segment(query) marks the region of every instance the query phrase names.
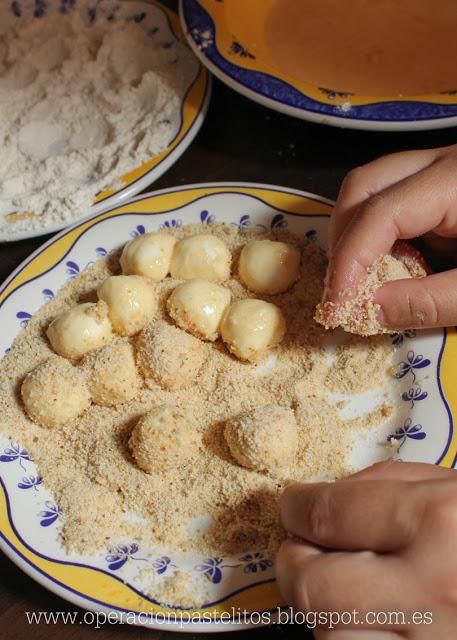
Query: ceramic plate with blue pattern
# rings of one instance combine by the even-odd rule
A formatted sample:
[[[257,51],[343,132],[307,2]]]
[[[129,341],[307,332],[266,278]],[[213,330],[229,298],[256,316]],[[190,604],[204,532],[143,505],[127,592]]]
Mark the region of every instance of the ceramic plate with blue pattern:
[[[175,65],[177,73],[183,73],[182,65],[176,65],[177,56],[176,51],[181,51],[180,55],[190,56],[190,64],[186,66],[185,74],[189,74],[189,81],[182,91],[178,125],[167,147],[157,155],[134,167],[128,173],[118,177],[113,186],[105,189],[96,195],[92,208],[93,214],[104,210],[135,195],[154,182],[177,161],[194,139],[204,121],[208,107],[211,93],[211,78],[207,71],[190,52],[180,27],[178,16],[159,2],[152,0],[133,0],[118,2],[114,0],[13,0],[0,4],[0,23],[2,33],[9,28],[17,27],[18,22],[26,24],[35,20],[44,21],[54,14],[66,14],[79,11],[90,27],[100,22],[133,21],[150,36],[151,47],[161,47],[170,52],[167,64]],[[43,228],[13,231],[1,240],[17,240],[57,231],[69,223],[57,223]],[[40,215],[41,212],[1,211],[0,216],[11,222]],[[78,219],[88,214],[84,210]]]
[[[411,130],[439,128],[453,126],[457,123],[457,92],[454,86],[438,93],[403,97],[396,95],[380,97],[354,94],[329,87],[314,85],[300,80],[285,72],[276,63],[265,33],[265,27],[273,6],[273,0],[180,0],[180,12],[183,28],[193,49],[204,65],[221,80],[238,92],[268,107],[299,118],[336,126],[372,130]],[[316,38],[322,38],[322,34],[316,34]]]
[[[236,556],[205,557],[198,553],[176,553],[172,547],[146,547],[133,540],[118,541],[93,555],[66,554],[59,541],[59,527],[64,516],[28,452],[21,444],[0,433],[0,547],[17,565],[41,584],[72,603],[93,611],[116,612],[128,622],[162,628],[166,625],[179,630],[181,615],[193,615],[193,621],[180,626],[184,630],[207,631],[238,630],[247,625],[236,623],[237,610],[274,611],[283,603],[274,582],[274,559],[259,547]],[[139,234],[189,223],[208,224],[221,221],[243,230],[258,225],[268,228],[286,227],[296,234],[304,234],[325,249],[332,202],[318,196],[267,185],[225,183],[196,185],[161,191],[136,199],[84,220],[54,237],[23,262],[0,288],[0,349],[3,354],[33,314],[71,278],[77,276],[86,267]],[[454,430],[454,414],[457,410],[457,389],[455,367],[457,359],[457,338],[455,329],[446,330],[398,333],[390,338],[396,346],[394,375],[388,391],[389,401],[395,408],[394,417],[365,437],[359,433],[354,442],[353,466],[361,467],[392,454],[401,460],[426,462],[454,467],[457,450],[457,440]],[[200,586],[202,579],[206,586],[205,599],[187,610],[177,601],[164,601],[159,584],[178,571],[184,572]],[[368,411],[380,401],[369,392],[351,397],[344,410],[348,418]],[[394,448],[385,446],[390,439]],[[147,585],[142,577],[147,572]]]

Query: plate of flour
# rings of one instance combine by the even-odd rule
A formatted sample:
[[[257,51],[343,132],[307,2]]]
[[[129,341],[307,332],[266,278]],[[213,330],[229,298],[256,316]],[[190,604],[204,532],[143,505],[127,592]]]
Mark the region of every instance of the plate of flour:
[[[84,0],[16,0],[0,7],[0,137],[2,148],[2,164],[0,168],[0,241],[10,241],[57,231],[91,212],[96,213],[136,194],[152,183],[177,160],[195,137],[205,117],[210,97],[210,78],[184,41],[176,15],[158,3],[140,1]]]
[[[457,444],[454,423],[457,407],[455,368],[457,334],[454,328],[365,338],[326,330],[312,320],[321,295],[327,261],[325,250],[332,202],[316,195],[268,185],[239,183],[210,183],[169,189],[138,197],[79,222],[49,240],[17,268],[0,288],[0,394],[0,549],[36,581],[76,605],[129,623],[188,631],[240,630],[256,620],[273,621],[282,602],[274,580],[275,552],[286,534],[278,522],[277,500],[289,481],[339,477],[384,458],[455,466]],[[86,360],[59,360],[63,373],[38,400],[71,397],[89,383],[91,396],[75,418],[44,427],[44,413],[27,415],[28,400],[20,390],[25,379],[57,357],[47,329],[62,314],[82,304],[95,304],[100,284],[127,271],[122,252],[158,235],[184,244],[198,234],[224,244],[232,259],[221,286],[230,290],[234,304],[253,297],[277,306],[285,316],[283,339],[254,362],[242,361],[228,352],[224,330],[215,341],[201,339],[177,325],[167,303],[183,282],[170,265],[155,282],[158,305],[151,325],[130,336],[115,336]],[[254,293],[243,286],[240,267],[242,251],[254,241],[285,241],[300,251],[300,270],[296,282],[280,293]],[[130,437],[152,409],[165,405],[180,407],[193,430],[192,442],[180,447],[165,441],[147,469]],[[284,467],[264,469],[251,457],[243,461],[236,443],[234,427],[274,405],[275,416],[288,412],[290,432],[282,419],[262,422],[273,430],[259,443],[276,453],[285,443],[289,449]],[[97,391],[94,363],[104,383],[132,370],[131,385],[122,385],[124,399],[106,402]],[[50,401],[47,408],[56,416],[64,404]],[[83,382],[85,366],[90,366],[90,380]],[[135,363],[121,354],[132,349]],[[297,442],[290,438],[296,428]]]

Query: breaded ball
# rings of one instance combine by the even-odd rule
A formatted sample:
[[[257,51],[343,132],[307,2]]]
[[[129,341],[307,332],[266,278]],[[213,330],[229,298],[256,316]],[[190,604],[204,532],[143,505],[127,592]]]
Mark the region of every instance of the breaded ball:
[[[172,254],[177,240],[171,235],[160,233],[148,233],[140,235],[126,244],[120,258],[120,262],[123,274],[128,275],[140,275],[145,276],[151,280],[157,282],[165,278],[169,272]]]
[[[239,262],[239,277],[249,290],[259,294],[279,294],[289,289],[300,276],[300,251],[294,246],[283,242],[267,240],[255,240],[246,244],[241,251]]]
[[[225,309],[229,306],[231,299],[231,291],[225,287],[202,279],[193,279],[178,285],[173,291],[167,301],[167,308],[170,315],[179,327],[204,340],[214,341],[219,337],[219,326]]]
[[[112,406],[132,400],[139,392],[141,384],[141,379],[136,367],[133,349],[130,343],[124,339],[117,339],[104,347],[88,355],[83,362],[84,369],[87,373],[88,384],[93,402],[99,405]]]
[[[170,269],[171,274],[174,278],[187,280],[197,278],[205,279],[214,282],[224,282],[230,277],[231,259],[231,255],[229,250],[225,244],[217,237],[209,234],[201,234],[185,238],[177,243],[172,257]]]
[[[284,337],[286,326],[284,317],[280,309],[275,305],[262,300],[254,299],[245,299],[237,301],[228,307],[224,314],[220,327],[221,336],[231,352],[241,360],[254,362],[264,352],[280,343]]]
[[[158,298],[155,286],[144,277],[132,275],[128,276],[121,275],[107,277],[97,290],[98,297],[108,305],[110,318],[114,331],[120,335],[131,336],[142,330],[152,319],[157,311],[158,303]]]
[[[65,358],[78,359],[90,351],[97,349],[108,343],[112,338],[112,327],[108,312],[108,307],[105,302],[100,301],[96,303],[87,303],[79,304],[63,312],[54,319],[47,329],[47,336],[54,351]]]
[[[140,419],[134,428],[129,441],[129,447],[136,462],[141,469],[147,473],[161,473],[185,463],[191,455],[196,445],[194,431],[181,410],[172,405],[161,405],[154,408]]]
[[[180,389],[190,386],[197,376],[207,356],[207,346],[199,340],[178,328],[167,324],[162,324],[158,326],[150,325],[138,337],[136,346],[137,350],[137,363],[149,387],[152,381],[158,384],[163,388],[171,390]]]
[[[291,410],[274,404],[260,407],[240,415],[228,421],[225,426],[224,435],[232,455],[241,466],[258,471],[266,470],[274,473],[292,464],[296,455],[298,446],[298,435],[295,417]]]
[[[53,356],[28,373],[23,382],[21,388],[22,399],[27,413],[32,420],[45,427],[57,427],[74,419],[86,410],[90,404],[90,395],[84,373],[65,358],[57,356]]]

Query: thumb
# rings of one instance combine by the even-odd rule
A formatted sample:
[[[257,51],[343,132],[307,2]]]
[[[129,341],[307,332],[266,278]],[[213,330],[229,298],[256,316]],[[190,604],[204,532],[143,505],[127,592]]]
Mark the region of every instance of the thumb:
[[[376,292],[374,300],[381,308],[378,313],[378,320],[381,326],[391,329],[428,328],[446,327],[457,324],[457,269],[417,279],[406,279],[387,282]]]

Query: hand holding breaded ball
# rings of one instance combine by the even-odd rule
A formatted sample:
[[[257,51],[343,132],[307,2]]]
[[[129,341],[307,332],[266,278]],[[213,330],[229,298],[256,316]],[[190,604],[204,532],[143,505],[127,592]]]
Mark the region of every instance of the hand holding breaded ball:
[[[155,286],[144,277],[132,275],[128,276],[121,275],[107,277],[99,287],[97,291],[98,297],[108,305],[109,315],[114,331],[119,335],[130,336],[139,332],[151,321],[157,311],[158,301]]]
[[[148,474],[165,472],[184,463],[192,454],[193,449],[196,445],[194,431],[181,410],[171,405],[161,405],[154,408],[140,419],[134,428],[129,441],[129,447],[136,462],[141,469]]]
[[[27,414],[35,422],[45,427],[53,428],[62,425],[75,419],[90,406],[90,394],[84,373],[78,368],[72,365],[70,361],[60,356],[52,356],[27,374],[21,386],[21,394]]]
[[[167,301],[167,310],[178,326],[199,338],[205,340],[214,341],[219,337],[219,326],[224,312],[231,300],[231,291],[225,287],[202,279],[193,279],[178,285],[173,291]]]
[[[186,280],[199,278],[218,283],[224,282],[230,277],[231,261],[231,255],[229,250],[225,244],[218,238],[210,234],[199,234],[182,239],[176,244],[171,261],[170,271],[173,278]]]
[[[168,324],[161,324],[157,326],[153,324],[142,331],[136,341],[136,354],[138,366],[144,377],[147,385],[151,387],[158,383],[164,389],[172,390],[182,389],[193,384],[207,356],[207,346],[199,340],[180,329]]]
[[[112,327],[108,312],[108,307],[105,302],[100,301],[96,303],[87,303],[79,304],[60,314],[52,321],[47,330],[47,336],[54,351],[61,356],[72,359],[78,359],[87,353],[101,347],[109,342],[112,338]]]
[[[95,404],[106,406],[114,406],[132,400],[139,392],[141,385],[141,379],[137,370],[132,345],[125,339],[117,339],[100,349],[89,354],[83,361],[83,367],[87,374],[87,380],[92,399]]]
[[[126,244],[121,255],[120,260],[122,271],[124,275],[142,275],[155,282],[163,280],[169,273],[172,254],[177,240],[171,235],[160,233],[148,233],[140,235]]]
[[[259,299],[244,299],[235,302],[226,309],[220,326],[221,336],[231,352],[241,360],[255,362],[262,353],[280,343],[284,337],[286,326],[284,317],[280,309],[274,304]]]
[[[282,242],[265,239],[266,240],[254,240],[246,244],[241,251],[239,262],[239,277],[248,289],[258,294],[277,294],[287,291],[299,277],[300,271],[300,251],[295,246]]]
[[[266,405],[240,415],[228,421],[225,426],[224,435],[231,453],[237,462],[244,467],[258,471],[268,471],[274,473],[293,464],[298,449],[298,437],[295,417],[292,411],[277,405]]]

